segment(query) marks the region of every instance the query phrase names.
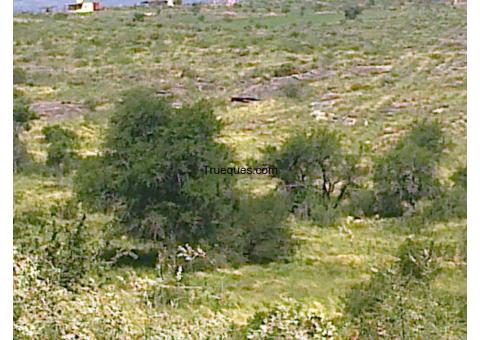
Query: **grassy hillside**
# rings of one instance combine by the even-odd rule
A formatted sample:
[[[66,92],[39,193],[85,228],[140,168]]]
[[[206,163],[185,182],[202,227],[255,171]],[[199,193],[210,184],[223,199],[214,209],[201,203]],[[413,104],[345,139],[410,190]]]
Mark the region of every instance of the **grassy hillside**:
[[[429,118],[440,122],[448,139],[448,151],[441,163],[440,177],[446,179],[466,162],[466,9],[437,4],[396,1],[385,1],[366,6],[355,20],[346,20],[343,11],[348,2],[292,2],[278,1],[245,1],[237,7],[187,6],[158,11],[150,9],[109,9],[86,16],[21,14],[14,18],[14,68],[19,78],[14,86],[31,100],[31,108],[41,116],[21,136],[34,160],[27,169],[14,177],[16,218],[60,204],[73,196],[72,175],[58,176],[45,166],[47,146],[41,133],[42,127],[55,123],[73,129],[81,138],[80,156],[95,155],[100,149],[107,123],[122,92],[139,84],[152,87],[181,106],[206,98],[214,104],[215,114],[226,123],[219,139],[232,148],[239,163],[261,156],[261,150],[268,145],[279,145],[290,135],[309,126],[327,126],[346,135],[345,146],[350,150],[366,149],[362,164],[366,167],[401,137],[413,121]],[[292,261],[262,265],[223,266],[186,273],[183,282],[190,289],[162,292],[159,303],[149,298],[158,278],[155,255],[151,254],[147,245],[127,236],[115,241],[125,249],[134,249],[139,257],[135,259],[128,256],[106,270],[92,275],[90,288],[66,294],[64,309],[87,319],[96,313],[122,331],[110,338],[159,338],[157,329],[184,329],[170,338],[206,338],[202,332],[211,328],[222,334],[230,322],[240,326],[265,305],[291,298],[307,305],[318,304],[329,319],[340,320],[344,312],[344,297],[355,284],[366,281],[376,272],[395,263],[398,248],[411,234],[421,240],[431,240],[453,246],[453,255],[442,257],[440,263],[441,272],[432,283],[432,295],[466,298],[466,220],[457,218],[442,222],[417,217],[342,219],[337,226],[328,228],[290,216],[288,223],[300,245]],[[242,176],[238,184],[242,190],[261,195],[273,189],[277,181],[267,176]],[[465,338],[465,319],[461,317],[464,307],[459,304],[451,310],[450,326],[442,332],[444,338]],[[100,240],[106,227],[116,223],[112,216],[96,213],[87,216],[87,225]],[[231,102],[230,98],[237,95],[255,96],[260,100],[248,104]],[[100,338],[81,326],[73,327],[67,332]],[[17,230],[15,243],[20,243],[25,231]],[[96,301],[91,315],[80,306],[91,306]]]

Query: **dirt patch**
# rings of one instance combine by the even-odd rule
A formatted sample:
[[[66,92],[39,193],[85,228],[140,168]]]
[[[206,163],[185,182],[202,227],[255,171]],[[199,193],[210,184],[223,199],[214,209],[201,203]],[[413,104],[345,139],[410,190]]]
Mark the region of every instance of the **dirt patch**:
[[[273,97],[277,93],[285,86],[291,84],[300,84],[301,81],[311,81],[318,80],[330,77],[332,77],[336,72],[317,69],[306,72],[280,77],[275,77],[265,83],[257,84],[252,84],[248,85],[236,96],[247,97],[254,97],[260,99],[264,99]]]
[[[86,113],[87,109],[83,104],[67,102],[57,101],[50,102],[46,101],[40,101],[32,103],[31,107],[38,115],[42,117],[53,118],[67,118]]]
[[[372,65],[368,66],[360,66],[354,67],[352,71],[357,74],[381,74],[390,72],[392,70],[392,66],[390,65]]]

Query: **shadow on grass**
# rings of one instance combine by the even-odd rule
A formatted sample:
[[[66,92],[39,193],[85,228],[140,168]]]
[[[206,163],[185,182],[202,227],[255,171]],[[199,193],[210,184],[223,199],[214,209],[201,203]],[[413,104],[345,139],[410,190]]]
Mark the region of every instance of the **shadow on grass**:
[[[112,266],[119,268],[123,267],[142,268],[156,268],[158,252],[159,251],[151,249],[145,250],[140,250],[136,249],[123,254],[115,248],[111,248],[106,250],[105,250],[101,256],[103,260],[109,261],[113,261]]]

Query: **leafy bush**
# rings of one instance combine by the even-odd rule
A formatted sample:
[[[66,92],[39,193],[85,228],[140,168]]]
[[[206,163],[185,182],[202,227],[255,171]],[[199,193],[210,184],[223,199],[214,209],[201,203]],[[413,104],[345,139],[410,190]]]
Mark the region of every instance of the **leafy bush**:
[[[405,277],[409,277],[420,280],[424,282],[430,282],[438,272],[438,266],[435,245],[433,241],[427,242],[411,239],[413,238],[408,238],[400,247],[398,253],[400,274]]]
[[[50,212],[38,211],[32,211],[14,219],[14,226],[15,244],[21,252],[35,255],[40,277],[62,287],[71,288],[77,285],[89,271],[98,267],[99,261],[99,255],[102,250],[104,241],[97,238],[92,235],[91,227],[85,221],[86,217],[84,213],[72,204],[65,206],[54,206]]]
[[[455,186],[460,187],[466,189],[467,187],[467,167],[465,166],[463,167],[461,167],[455,171],[455,172],[451,177],[451,179]]]
[[[309,309],[304,308],[302,304],[294,302],[288,302],[285,304],[278,304],[268,311],[262,312],[257,312],[249,321],[244,330],[247,339],[333,339],[336,334],[336,329],[332,322],[326,319],[322,313],[318,310],[313,308]]]
[[[272,74],[275,77],[283,77],[288,76],[299,73],[299,71],[297,67],[290,63],[285,63],[273,69]]]
[[[294,99],[298,100],[303,98],[309,93],[310,89],[308,85],[303,84],[295,82],[288,82],[279,87],[280,94],[290,99]]]
[[[206,315],[194,313],[195,317],[187,319],[168,312],[162,313],[150,303],[152,289],[158,290],[164,282],[136,276],[133,271],[123,282],[129,293],[129,303],[125,305],[125,296],[118,293],[115,286],[111,284],[100,286],[100,282],[91,277],[80,285],[75,285],[75,291],[63,287],[50,276],[45,276],[46,266],[40,250],[34,253],[26,248],[14,247],[14,335],[16,339],[64,339],[71,338],[94,339],[120,339],[143,338],[180,339],[204,339],[211,338],[220,339],[231,330],[232,321],[220,313],[210,313]],[[51,271],[55,272],[55,268],[51,266]]]
[[[361,14],[362,10],[362,8],[358,6],[349,6],[351,7],[347,7],[344,11],[345,18],[348,19],[353,20],[357,18],[357,16]]]
[[[92,278],[90,286],[79,287],[76,294],[56,284],[42,275],[43,265],[36,255],[26,254],[14,248],[14,337],[18,339],[39,339],[94,338],[109,339],[116,338],[120,335],[128,338],[142,335],[133,325],[132,319],[128,317],[128,312],[122,307],[116,294],[107,287],[101,293]]]
[[[28,162],[30,161],[30,157],[27,151],[26,147],[24,143],[20,138],[18,134],[14,132],[13,137],[13,169],[14,173],[15,173],[23,169]]]
[[[361,188],[356,189],[352,191],[349,203],[347,209],[350,216],[362,216],[371,217],[376,214],[376,209],[377,199],[374,191],[369,189]]]
[[[281,90],[286,97],[290,99],[297,99],[301,97],[302,93],[302,89],[296,84],[292,83],[288,83],[281,87]]]
[[[294,250],[294,244],[292,240],[290,228],[286,224],[286,220],[288,216],[288,198],[281,193],[272,193],[259,197],[245,197],[239,203],[239,207],[234,217],[234,222],[232,230],[227,229],[224,235],[224,243],[229,245],[229,249],[235,249],[235,254],[232,255],[240,254],[247,262],[260,263],[265,263],[277,260],[287,260]]]
[[[130,291],[134,291],[128,304],[125,303],[123,294],[119,294],[111,284],[100,288],[96,280],[91,279],[88,286],[79,287],[76,292],[72,292],[41,277],[37,256],[30,254],[26,255],[14,247],[14,339],[69,339],[73,338],[88,339],[148,339],[152,338],[185,340],[190,339],[221,339],[230,331],[232,323],[230,319],[219,313],[199,314],[197,309],[194,317],[187,319],[168,312],[161,312],[153,308],[138,308],[145,300],[145,294],[152,285],[158,286],[158,282],[133,275],[126,283]]]
[[[354,185],[356,170],[356,163],[353,156],[345,154],[342,148],[340,135],[324,128],[314,129],[311,133],[297,134],[291,137],[278,149],[270,147],[266,149],[266,162],[277,168],[278,172],[277,176],[282,179],[287,189],[291,193],[293,208],[296,212],[306,217],[319,216],[325,216],[324,211],[336,210],[349,193],[349,189]],[[312,214],[313,210],[317,210],[317,214]]]
[[[13,70],[13,84],[22,84],[26,82],[27,80],[27,75],[26,71],[22,68],[18,67],[14,67]]]
[[[430,283],[439,272],[439,267],[437,263],[439,246],[430,242],[408,239],[399,249],[399,261],[392,267],[376,271],[369,280],[354,286],[344,299],[346,316],[345,324],[346,336],[351,336],[353,332],[359,338],[398,338],[402,339],[421,338],[460,338],[464,336],[464,329],[466,301],[465,297],[451,295],[446,298],[445,293],[439,294],[432,290]]]
[[[205,167],[215,168],[228,167],[232,160],[230,150],[215,140],[223,125],[215,116],[209,105],[204,102],[178,109],[173,108],[169,101],[155,96],[153,92],[145,89],[136,89],[126,95],[117,109],[117,113],[111,120],[102,155],[89,159],[78,173],[76,186],[79,198],[92,205],[99,203],[104,206],[113,203],[120,203],[123,208],[121,212],[123,223],[127,230],[139,236],[181,244],[189,242],[194,243],[201,240],[214,241],[219,230],[231,221],[232,211],[234,206],[233,177],[209,175]]]
[[[20,170],[29,162],[30,158],[27,152],[26,147],[20,137],[22,132],[30,130],[32,120],[39,119],[35,112],[30,109],[30,102],[21,91],[14,90],[13,120],[13,168],[15,173]]]
[[[143,22],[145,17],[145,14],[141,13],[134,13],[133,21],[136,22]]]
[[[342,208],[337,206],[335,201],[333,201],[322,196],[315,190],[308,190],[303,205],[302,203],[303,209],[297,210],[297,213],[309,213],[303,217],[310,218],[314,222],[320,226],[325,227],[331,227],[335,226],[341,216],[344,212]]]
[[[62,169],[64,173],[67,172],[71,169],[72,162],[77,156],[76,150],[79,145],[77,135],[72,131],[64,128],[58,124],[56,125],[51,125],[47,126],[42,129],[46,143],[48,143],[47,156],[46,164],[49,166]]]
[[[465,167],[459,169],[452,175],[450,179],[453,185],[449,186],[445,184],[440,188],[438,193],[435,197],[430,206],[429,206],[424,210],[423,215],[427,218],[434,221],[437,220],[446,221],[453,218],[467,218],[467,169]]]
[[[385,217],[399,216],[410,210],[414,210],[418,201],[425,197],[432,197],[437,191],[439,184],[436,174],[437,166],[445,146],[443,133],[439,124],[435,122],[431,123],[424,121],[414,125],[410,132],[383,156],[377,159],[375,163],[374,180],[374,186],[378,202],[378,212]]]
[[[30,122],[38,118],[37,114],[33,111],[32,111],[30,107],[30,103],[29,99],[25,96],[23,92],[14,89],[14,98],[13,117],[14,127],[18,127],[26,130],[30,130]]]

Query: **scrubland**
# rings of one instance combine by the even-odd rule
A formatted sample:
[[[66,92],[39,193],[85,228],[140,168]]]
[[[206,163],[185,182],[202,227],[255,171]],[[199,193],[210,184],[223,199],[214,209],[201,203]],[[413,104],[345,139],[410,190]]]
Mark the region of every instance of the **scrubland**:
[[[233,7],[206,5],[157,9],[147,8],[109,9],[84,16],[57,14],[19,14],[14,17],[14,88],[38,117],[17,131],[27,159],[14,176],[15,334],[19,339],[74,338],[110,339],[371,338],[461,339],[466,337],[466,200],[463,191],[455,191],[455,174],[466,165],[466,8],[425,1],[372,1],[361,5],[362,11],[355,19],[346,19],[344,9],[354,5],[346,1],[316,2],[270,1],[244,1]],[[442,195],[419,197],[413,208],[393,217],[351,209],[367,202],[353,189],[334,220],[303,217],[289,209],[282,224],[295,244],[295,252],[274,260],[230,259],[225,249],[193,240],[165,250],[170,245],[121,231],[113,233],[122,222],[112,209],[93,209],[77,197],[76,180],[83,160],[103,153],[111,122],[126,100],[123,92],[140,86],[148,88],[175,107],[189,107],[200,100],[207,100],[215,117],[223,122],[214,142],[229,147],[234,164],[245,166],[264,160],[267,147],[279,147],[301,131],[326,128],[340,135],[342,150],[358,155],[356,162],[362,189],[376,187],[373,174],[377,160],[394,148],[419,121],[435,122],[441,128],[443,145],[435,172]],[[255,200],[281,189],[283,177],[241,175],[235,179],[234,188]],[[60,135],[60,151],[53,149],[44,127],[57,125],[77,135],[75,145],[67,143],[68,135]],[[256,209],[253,202],[251,219],[239,216],[238,223],[254,229],[276,219]],[[231,96],[250,96],[259,100],[247,103],[231,102]],[[74,158],[67,168],[62,150],[76,149]],[[275,252],[278,248],[269,244],[264,252]],[[55,162],[55,151],[63,155]]]

